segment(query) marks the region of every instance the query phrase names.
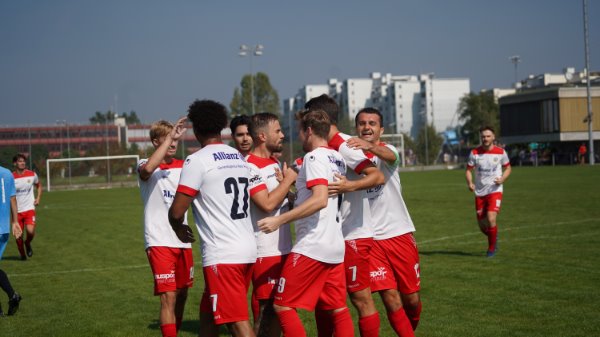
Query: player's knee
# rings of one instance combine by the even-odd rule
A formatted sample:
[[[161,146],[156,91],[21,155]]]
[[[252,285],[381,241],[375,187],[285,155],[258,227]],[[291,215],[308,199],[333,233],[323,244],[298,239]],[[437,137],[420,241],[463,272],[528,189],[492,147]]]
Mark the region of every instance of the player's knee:
[[[165,307],[174,307],[177,297],[177,293],[174,291],[167,291],[169,292],[164,292],[160,294],[160,298],[161,306]]]
[[[405,309],[412,310],[416,310],[418,307],[420,302],[420,298],[418,292],[414,292],[416,293],[407,294],[403,294],[402,297],[402,304]]]
[[[387,312],[394,312],[401,308],[402,306],[402,302],[399,294],[397,290],[393,289],[389,289],[391,290],[385,290],[380,293],[383,302]]]
[[[359,313],[368,311],[372,311],[374,307],[374,303],[369,289],[363,289],[365,290],[358,291],[350,294],[351,301],[356,308],[359,312]]]

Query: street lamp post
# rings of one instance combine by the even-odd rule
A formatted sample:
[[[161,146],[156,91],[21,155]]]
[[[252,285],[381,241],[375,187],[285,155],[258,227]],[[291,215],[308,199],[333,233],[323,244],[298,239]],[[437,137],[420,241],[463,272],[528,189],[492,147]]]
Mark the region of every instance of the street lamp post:
[[[57,120],[56,123],[62,126],[65,126],[67,131],[67,150],[68,158],[69,160],[70,158],[70,134],[69,125],[67,121],[65,120]],[[69,185],[71,185],[71,164],[70,160],[68,162],[68,169]],[[61,140],[61,158],[62,156],[62,144],[63,140],[62,133],[62,127],[60,132],[61,136],[60,138]]]
[[[253,47],[249,47],[245,45],[240,45],[238,55],[241,57],[249,56],[250,62],[250,80],[251,100],[252,114],[255,114],[255,99],[254,95],[253,62],[253,56],[261,56],[263,53],[264,45],[258,44]]]

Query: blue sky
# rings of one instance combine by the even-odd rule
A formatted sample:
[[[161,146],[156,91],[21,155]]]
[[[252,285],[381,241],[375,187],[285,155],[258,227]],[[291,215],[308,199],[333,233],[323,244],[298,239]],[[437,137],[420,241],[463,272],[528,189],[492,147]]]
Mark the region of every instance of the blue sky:
[[[368,77],[370,72],[411,75],[433,71],[439,77],[470,77],[472,90],[496,87],[509,87],[514,78],[514,69],[507,57],[520,54],[519,77],[547,72],[561,72],[564,67],[572,66],[579,70],[584,67],[582,1],[559,0],[351,1],[168,1],[64,0],[42,1],[0,1],[0,105],[1,125],[54,124],[56,120],[66,120],[70,123],[84,123],[97,111],[106,111],[117,102],[118,112],[135,110],[145,123],[164,117],[173,120],[184,114],[189,104],[196,98],[210,98],[228,104],[243,74],[249,72],[249,59],[237,56],[239,44],[261,44],[265,46],[264,55],[254,59],[254,70],[267,72],[281,99],[293,96],[303,84],[325,83],[328,78]],[[591,0],[589,4],[591,66],[600,71],[600,2]]]

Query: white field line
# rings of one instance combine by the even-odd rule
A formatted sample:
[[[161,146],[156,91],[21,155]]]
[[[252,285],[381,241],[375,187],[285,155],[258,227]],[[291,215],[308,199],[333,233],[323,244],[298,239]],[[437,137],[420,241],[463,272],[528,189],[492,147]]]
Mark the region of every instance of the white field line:
[[[9,277],[36,276],[44,276],[74,273],[97,272],[116,270],[138,269],[143,268],[149,268],[149,264],[144,264],[142,265],[138,265],[120,266],[100,268],[88,268],[68,270],[43,272],[30,273],[10,274]],[[515,227],[505,229],[505,231],[539,227],[558,226],[562,225],[588,222],[600,220],[600,218],[592,218],[590,219],[586,219],[564,222],[531,225]],[[471,232],[460,235],[449,236],[418,242],[417,243],[420,249],[424,245],[446,240],[482,234],[479,232]],[[542,239],[563,238],[566,236],[564,235],[557,236],[543,235],[541,236],[523,238],[514,238],[510,240],[511,242],[520,241],[526,241]],[[452,245],[467,245],[479,242],[480,240],[475,241],[469,241],[453,242]],[[592,235],[597,233],[585,232],[587,233],[583,233],[567,235],[567,237],[586,236]],[[195,263],[195,266],[200,266],[202,263]]]
[[[552,223],[540,224],[520,226],[514,227],[504,228],[500,231],[508,231],[540,227],[559,226],[563,225],[583,223],[587,222],[600,221],[600,218],[592,218],[588,219],[584,219],[571,221]],[[421,241],[417,241],[418,246],[426,245],[427,244],[451,239],[467,237],[467,236],[482,235],[480,231],[476,231],[452,236],[447,236],[434,239],[427,240]],[[475,222],[473,226],[477,226]]]

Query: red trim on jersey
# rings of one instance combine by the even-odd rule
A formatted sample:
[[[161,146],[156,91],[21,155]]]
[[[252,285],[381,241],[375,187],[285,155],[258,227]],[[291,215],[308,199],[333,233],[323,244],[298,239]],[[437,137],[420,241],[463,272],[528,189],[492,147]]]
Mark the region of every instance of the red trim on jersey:
[[[370,159],[366,159],[357,166],[354,170],[356,173],[360,175],[361,173],[366,167],[370,166],[374,165],[373,164]]]
[[[373,159],[375,156],[370,152],[363,151],[365,155],[368,159]]]
[[[176,192],[178,192],[182,193],[191,197],[195,197],[198,195],[199,191],[184,185],[179,185],[177,188]]]
[[[508,162],[504,165],[501,166],[505,168],[511,166],[510,163],[511,162]]]
[[[184,161],[182,160],[173,158],[171,162],[172,163],[161,163],[159,166],[160,169],[163,170],[178,168],[182,168],[184,163]]]
[[[497,154],[501,155],[505,153],[504,149],[501,148],[494,145],[489,151],[486,151],[483,146],[480,146],[472,150],[472,152],[474,155],[483,154]]]
[[[251,197],[255,195],[257,193],[263,190],[266,190],[267,188],[266,184],[263,183],[255,187],[250,190],[250,195]]]
[[[346,141],[340,136],[340,132],[336,133],[328,143],[329,146],[337,151],[339,151],[339,147]]]
[[[251,153],[247,157],[246,161],[255,165],[260,169],[261,169],[270,165],[275,164],[279,165],[279,163],[276,159],[272,157],[266,158],[257,156]]]
[[[34,177],[35,175],[35,173],[33,171],[26,169],[25,169],[22,174],[20,174],[16,171],[13,171],[13,176],[16,180],[17,178]]]
[[[328,184],[328,180],[323,178],[318,178],[306,182],[306,187],[309,189],[317,185],[323,185],[327,186]]]
[[[300,157],[296,159],[295,160],[296,165],[301,166],[302,166],[303,162],[303,157]]]

